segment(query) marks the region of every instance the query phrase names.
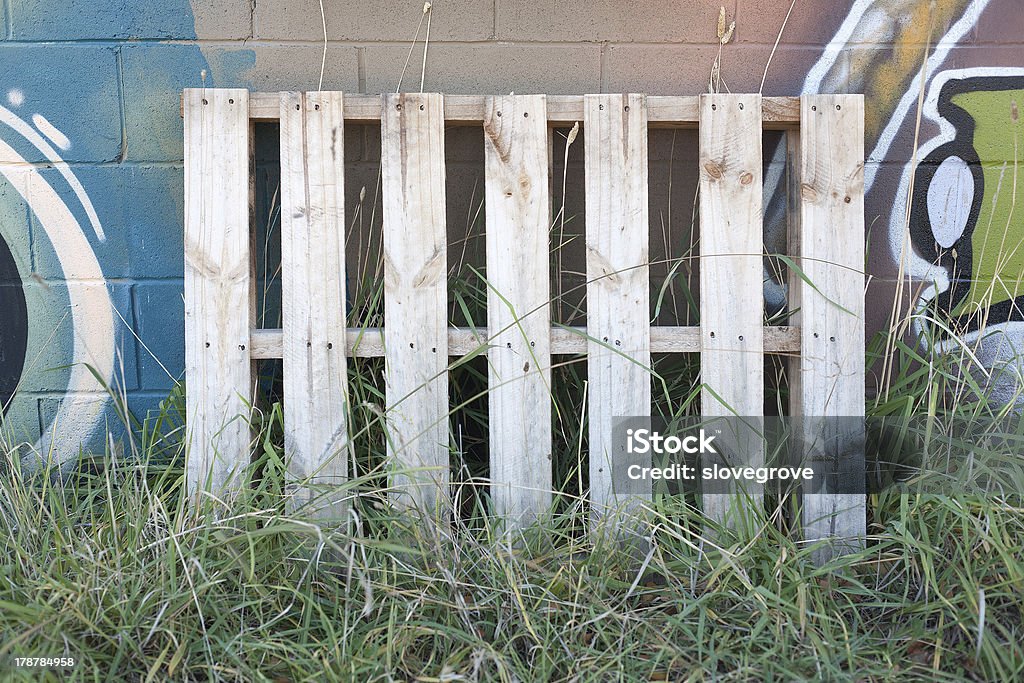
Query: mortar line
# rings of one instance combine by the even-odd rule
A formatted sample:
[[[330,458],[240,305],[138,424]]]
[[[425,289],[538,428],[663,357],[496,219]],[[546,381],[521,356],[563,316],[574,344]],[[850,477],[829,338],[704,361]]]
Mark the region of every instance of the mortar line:
[[[599,65],[599,75],[600,93],[607,93],[607,83],[608,79],[607,74],[607,53],[608,41],[603,41],[600,46]]]
[[[121,143],[117,163],[121,163],[126,159],[128,150],[127,129],[125,76],[124,71],[122,47],[118,46],[115,51],[115,58],[117,77],[117,88],[121,134]]]
[[[365,47],[359,46],[361,47],[356,47],[357,63],[357,87],[359,93],[366,94],[366,78]]]

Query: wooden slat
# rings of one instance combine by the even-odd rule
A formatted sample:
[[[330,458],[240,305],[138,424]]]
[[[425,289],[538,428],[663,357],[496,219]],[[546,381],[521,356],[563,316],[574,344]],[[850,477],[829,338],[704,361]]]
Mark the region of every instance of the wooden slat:
[[[248,198],[250,164],[249,145],[248,91],[189,89],[184,92],[185,219],[184,224],[185,266],[184,270],[188,448],[186,477],[189,490],[206,489],[222,492],[236,487],[250,456],[250,411],[246,404],[253,400],[253,373],[247,344],[253,323],[251,316],[252,290]]]
[[[648,235],[648,151],[646,95],[587,95],[584,109],[586,197],[586,251],[588,332],[593,339],[588,342],[590,490],[592,521],[599,519],[611,508],[637,503],[612,491],[612,460],[623,457],[624,444],[613,444],[612,429],[616,418],[650,415],[651,406]]]
[[[397,469],[393,496],[397,502],[440,514],[448,500],[449,464],[447,310],[446,279],[447,272],[444,139],[444,104],[441,94],[394,94],[384,96],[382,118],[382,174],[384,235],[385,353],[389,459]]]
[[[648,117],[651,127],[696,127],[698,122],[699,96],[648,96]],[[768,129],[782,129],[795,128],[799,122],[800,100],[796,97],[764,97],[762,101],[763,128]],[[446,95],[445,100],[445,119],[452,124],[472,125],[481,123],[484,116],[486,95]],[[548,122],[553,125],[570,124],[583,120],[584,96],[547,96]],[[381,95],[348,95],[346,99],[346,119],[350,121],[378,122],[381,114]],[[279,95],[275,93],[253,93],[250,100],[250,119],[272,121],[279,117]]]
[[[658,326],[651,328],[651,353],[698,353],[701,349],[701,331],[699,327]],[[346,333],[346,352],[349,357],[384,357],[383,333],[380,328],[349,328]],[[486,328],[448,328],[448,352],[450,357],[459,357],[479,351],[482,344],[486,344],[488,336]],[[552,328],[550,332],[552,354],[562,355],[585,354],[587,350],[587,336],[585,327]],[[800,350],[800,328],[783,326],[764,327],[764,344],[766,353],[783,354],[797,354]],[[256,329],[251,332],[251,355],[253,359],[277,359],[283,357],[283,332],[279,329]]]
[[[702,340],[701,362],[702,414],[706,417],[726,416],[755,417],[762,416],[764,388],[763,349],[763,281],[761,99],[759,95],[712,95],[701,95],[699,136],[700,258],[700,300]],[[753,430],[726,430],[718,442],[721,460],[730,465],[762,465],[765,451]],[[702,496],[704,513],[714,520],[725,521],[738,496],[727,492]],[[748,485],[743,491],[754,500],[759,500],[759,488]]]
[[[486,178],[486,274],[488,285],[489,430],[491,491],[495,513],[506,518],[510,527],[523,527],[548,510],[551,500],[551,437],[549,242],[550,199],[548,181],[548,135],[545,95],[488,97],[483,120]]]
[[[797,415],[847,418],[865,415],[865,339],[864,298],[865,276],[863,101],[862,95],[811,95],[802,97],[800,147],[800,221],[802,232],[799,264],[813,286],[802,281],[798,285],[802,322],[802,356]],[[866,499],[860,492],[805,494],[802,506],[803,531],[807,542],[832,537],[842,539],[818,551],[816,559],[825,562],[836,549],[862,546],[866,527]],[[857,445],[863,437],[862,424],[848,421],[810,422],[816,433],[812,435],[816,446],[814,458],[844,458],[840,468],[863,471],[865,454]]]
[[[346,481],[348,454],[345,303],[343,97],[341,92],[302,93],[281,93],[281,205],[284,420],[285,449],[293,507],[310,504],[319,515],[344,517],[343,492],[329,489]]]
[[[801,252],[800,197],[800,175],[799,170],[801,161],[800,134],[799,130],[792,130],[785,133],[786,149],[786,209],[787,253],[794,262],[798,262],[798,256]],[[787,386],[789,391],[789,416],[800,416],[802,410],[800,397],[803,390],[801,360],[799,353],[786,357]],[[786,273],[787,283],[786,305],[789,312],[788,323],[792,326],[799,326],[802,320],[801,303],[801,272],[794,268],[788,268]],[[786,503],[787,510],[793,502],[792,497],[799,494],[794,492]],[[767,349],[768,342],[767,337],[765,341]]]

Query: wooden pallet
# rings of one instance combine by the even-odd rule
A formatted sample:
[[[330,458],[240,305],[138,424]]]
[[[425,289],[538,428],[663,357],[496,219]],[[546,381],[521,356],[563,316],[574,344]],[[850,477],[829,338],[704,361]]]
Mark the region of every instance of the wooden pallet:
[[[550,425],[550,371],[552,354],[586,353],[589,379],[590,502],[595,515],[635,502],[612,493],[613,418],[651,413],[650,354],[699,351],[705,415],[762,415],[764,353],[791,353],[791,414],[815,416],[864,416],[864,327],[863,98],[858,95],[809,95],[798,98],[766,98],[756,95],[443,96],[438,94],[249,93],[245,90],[191,89],[184,92],[186,207],[185,234],[186,361],[188,386],[189,484],[194,488],[230,489],[249,459],[253,359],[283,358],[286,452],[299,503],[309,499],[306,485],[341,483],[347,477],[346,366],[348,357],[385,357],[389,455],[400,471],[392,483],[400,501],[438,511],[448,504],[449,449],[447,369],[452,358],[488,349],[490,472],[495,513],[520,526],[547,510],[551,500]],[[651,327],[649,318],[647,133],[651,126],[698,127],[700,151],[700,327]],[[488,304],[487,329],[448,328],[444,135],[446,125],[480,125],[485,143]],[[385,329],[345,329],[343,126],[350,121],[381,123],[385,282]],[[585,134],[588,328],[552,327],[549,305],[549,126],[582,122]],[[278,120],[281,126],[283,330],[255,330],[250,219],[253,121]],[[788,130],[791,256],[806,277],[790,277],[791,327],[765,327],[762,300],[762,130]],[[825,493],[805,497],[802,511],[806,539],[862,537],[866,528],[864,495]],[[703,502],[707,515],[724,520],[737,497],[707,495]],[[753,442],[744,450],[747,463],[763,463],[763,447]]]

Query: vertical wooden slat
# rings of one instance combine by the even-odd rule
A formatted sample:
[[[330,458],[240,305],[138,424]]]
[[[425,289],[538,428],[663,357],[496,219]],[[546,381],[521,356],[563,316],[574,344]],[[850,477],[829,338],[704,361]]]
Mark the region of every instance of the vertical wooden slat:
[[[802,367],[798,415],[830,419],[807,422],[813,430],[814,457],[836,462],[823,468],[863,472],[864,463],[862,418],[865,410],[865,324],[864,320],[865,252],[863,167],[864,163],[863,95],[809,95],[801,98],[800,222],[802,229],[800,266],[810,283],[800,282]],[[843,540],[822,548],[815,559],[825,561],[836,549],[861,546],[866,527],[866,497],[859,491],[805,493],[802,503],[802,517],[805,540],[812,541],[832,537]]]
[[[624,456],[624,444],[613,444],[612,433],[615,418],[650,415],[651,406],[648,235],[648,159],[647,104],[645,95],[624,95],[589,95],[584,98],[587,302],[590,480],[590,497],[593,522],[599,519],[612,508],[637,502],[614,494],[612,483],[612,462]]]
[[[764,390],[763,344],[763,273],[761,96],[757,95],[710,95],[700,95],[699,123],[700,269],[700,293],[702,413],[705,417],[730,416],[757,418],[762,415]],[[718,438],[719,454],[727,465],[762,465],[765,451],[757,435],[759,423],[754,419],[751,430],[735,429],[736,423],[729,425]],[[702,496],[704,513],[710,518],[725,522],[736,497],[733,493],[715,493]],[[746,485],[743,491],[754,501],[759,500],[760,490],[756,485]]]
[[[248,346],[252,326],[249,215],[249,146],[248,91],[232,89],[186,89],[184,98],[185,216],[184,228],[185,276],[185,319],[188,447],[187,482],[190,493],[202,488],[219,491],[237,486],[241,470],[249,464],[250,444],[249,404],[253,398],[253,378]]]
[[[382,174],[384,231],[385,353],[389,457],[398,471],[394,479],[394,500],[434,513],[448,501],[449,464],[447,306],[446,283],[447,267],[443,97],[438,94],[390,94],[383,96],[382,121]]]
[[[289,481],[293,487],[291,502],[296,507],[313,502],[318,514],[336,516],[344,515],[340,491],[321,488],[345,482],[348,457],[346,345],[345,341],[344,164],[343,94],[339,92],[298,93],[284,91],[281,95],[281,187],[284,429]]]
[[[787,253],[799,269],[799,255],[801,251],[801,235],[802,231],[800,223],[801,204],[800,195],[800,171],[801,159],[800,132],[798,128],[785,132],[786,156],[786,209]],[[789,393],[789,413],[790,417],[802,415],[802,404],[801,397],[803,390],[801,352],[794,353],[785,357],[787,386]],[[802,271],[791,267],[787,269],[787,286],[786,305],[789,312],[788,326],[799,327],[802,323],[801,299]],[[795,503],[799,506],[799,500],[793,500],[799,493],[793,493],[786,502],[786,509],[797,516],[799,507],[790,507]]]
[[[524,526],[546,511],[551,501],[551,444],[549,240],[550,201],[548,181],[548,136],[545,95],[486,97],[483,123],[486,172],[486,275],[488,283],[489,434],[492,495],[496,514],[507,517],[510,527]]]

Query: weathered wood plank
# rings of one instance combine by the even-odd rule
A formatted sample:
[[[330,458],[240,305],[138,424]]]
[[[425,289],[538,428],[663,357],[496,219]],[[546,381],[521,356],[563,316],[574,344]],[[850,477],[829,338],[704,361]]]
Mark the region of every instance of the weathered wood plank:
[[[799,264],[799,256],[801,252],[800,197],[800,167],[801,161],[800,134],[799,129],[785,132],[786,154],[786,209],[787,253],[795,263]],[[789,400],[789,416],[800,416],[803,410],[801,397],[803,389],[800,353],[796,353],[785,359]],[[789,312],[788,324],[792,326],[799,326],[802,320],[801,301],[801,272],[791,267],[786,270],[787,290],[786,305]],[[793,501],[791,497],[787,504],[787,510]],[[767,351],[769,341],[766,337],[765,343]],[[798,491],[790,496],[799,496]],[[798,327],[793,327],[796,331],[801,332]]]
[[[701,95],[699,135],[700,259],[701,357],[702,413],[705,417],[734,416],[756,418],[763,414],[764,376],[763,278],[761,104],[760,95],[713,95]],[[718,442],[721,462],[731,465],[748,464],[756,467],[764,462],[764,445],[756,436],[757,421],[752,429],[725,430]],[[727,522],[738,492],[705,494],[702,498],[704,512],[709,518]],[[760,489],[749,485],[743,491],[755,501],[760,500]]]
[[[651,328],[651,353],[698,353],[701,349],[701,331],[699,327],[658,326]],[[346,333],[346,352],[349,357],[384,357],[383,334],[381,328],[349,328]],[[487,330],[483,328],[448,328],[448,352],[450,357],[459,357],[479,351],[481,345],[487,343]],[[765,354],[797,354],[800,350],[800,331],[798,327],[772,326],[764,328]],[[587,349],[586,329],[582,327],[552,328],[550,332],[552,354],[562,355],[585,354]],[[251,355],[254,360],[283,358],[283,335],[281,329],[258,329],[251,332]]]
[[[443,514],[449,498],[448,353],[446,276],[447,272],[444,137],[444,101],[439,94],[385,94],[382,115],[382,177],[384,234],[385,350],[388,438],[388,453],[395,469],[393,498],[400,504],[410,504],[432,514]]]
[[[316,514],[338,518],[344,515],[343,493],[336,488],[346,481],[348,457],[346,339],[345,315],[344,126],[343,96],[341,92],[289,93],[281,93],[281,196],[284,435],[292,507],[311,505]]]
[[[185,264],[184,268],[188,451],[186,476],[189,491],[212,490],[219,494],[237,487],[250,457],[250,408],[253,397],[253,375],[248,347],[250,331],[254,323],[251,317],[252,286],[248,198],[250,166],[249,145],[248,91],[231,89],[186,89],[184,93],[185,218],[184,225]]]
[[[648,96],[648,119],[651,127],[696,127],[698,120],[699,96]],[[762,102],[763,128],[768,129],[794,129],[799,121],[800,102],[798,97],[763,97]],[[483,121],[486,95],[446,95],[445,100],[445,119],[452,124],[474,125]],[[549,96],[547,121],[552,125],[570,124],[583,120],[584,96]],[[346,120],[353,121],[378,122],[381,114],[381,95],[348,95],[346,99]],[[250,118],[263,121],[277,120],[279,116],[279,95],[275,93],[252,93],[250,100]]]
[[[547,511],[551,501],[551,435],[549,237],[550,203],[548,169],[548,134],[545,95],[487,97],[483,121],[486,177],[486,275],[488,283],[489,441],[491,487],[494,512],[507,519],[510,528],[525,526]]]
[[[587,329],[591,338],[588,342],[590,486],[592,525],[614,507],[635,505],[636,499],[613,493],[612,461],[623,456],[624,444],[613,444],[612,431],[615,418],[650,415],[651,406],[648,235],[648,151],[646,95],[587,95],[584,100],[586,211]]]
[[[863,423],[865,404],[865,340],[864,299],[865,277],[863,95],[811,95],[802,97],[800,144],[800,223],[802,227],[800,265],[811,285],[801,281],[798,286],[803,324],[799,415],[830,419],[808,420],[814,445],[814,453],[804,455],[812,460],[823,459],[825,471],[837,467],[843,472],[864,472]],[[815,559],[825,562],[834,551],[862,546],[866,527],[866,498],[862,492],[827,491],[803,495],[802,508],[804,538],[810,542],[835,536],[836,543],[822,547]]]

